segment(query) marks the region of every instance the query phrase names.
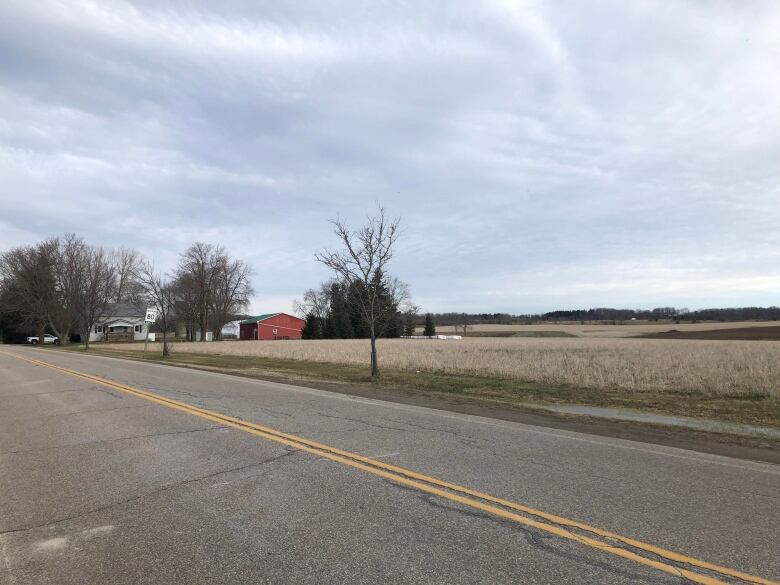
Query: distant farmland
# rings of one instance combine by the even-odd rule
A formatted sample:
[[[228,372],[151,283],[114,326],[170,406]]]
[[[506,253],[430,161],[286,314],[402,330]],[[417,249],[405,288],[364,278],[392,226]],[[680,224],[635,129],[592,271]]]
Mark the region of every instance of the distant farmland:
[[[645,334],[641,337],[657,339],[688,339],[711,340],[743,340],[758,341],[763,340],[776,341],[780,341],[780,326],[772,326],[762,327],[757,326],[753,327],[735,327],[719,329],[705,330],[679,330],[675,329],[664,332]]]
[[[775,328],[780,332],[780,322],[766,321],[675,323],[671,321],[656,322],[640,321],[625,321],[621,324],[587,322],[583,324],[576,322],[544,322],[527,325],[521,324],[506,325],[494,324],[484,324],[468,326],[467,336],[482,337],[564,337],[568,336],[609,338],[624,337],[634,337],[647,334],[660,334],[673,331],[682,333],[734,329]],[[460,334],[460,329],[453,326],[437,326],[437,334]],[[719,334],[719,338],[729,339],[728,334]],[[766,338],[767,333],[762,333],[760,338]],[[742,335],[749,334],[742,331]],[[671,337],[685,337],[680,335]]]

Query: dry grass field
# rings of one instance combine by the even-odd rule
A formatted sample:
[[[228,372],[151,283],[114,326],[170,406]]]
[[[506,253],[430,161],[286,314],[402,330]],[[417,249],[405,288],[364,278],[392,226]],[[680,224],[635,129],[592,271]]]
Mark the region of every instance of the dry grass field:
[[[678,393],[691,392],[707,396],[780,398],[780,342],[631,339],[617,338],[467,338],[460,340],[420,340],[386,339],[379,342],[380,367],[394,370],[505,378],[551,385],[568,385],[582,388],[618,390],[628,393]],[[202,354],[257,357],[355,365],[369,364],[369,348],[367,340],[326,340],[319,341],[176,343],[173,349],[174,354]],[[141,350],[144,344],[121,344],[121,350]]]

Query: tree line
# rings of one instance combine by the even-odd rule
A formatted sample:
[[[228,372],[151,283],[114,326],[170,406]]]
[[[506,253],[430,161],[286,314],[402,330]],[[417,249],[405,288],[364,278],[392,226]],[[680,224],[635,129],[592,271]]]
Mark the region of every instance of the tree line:
[[[513,314],[507,313],[459,313],[455,312],[437,313],[433,315],[437,325],[453,326],[459,329],[476,324],[528,324],[541,321],[627,321],[632,319],[652,321],[665,320],[690,321],[736,321],[761,320],[774,321],[780,319],[780,306],[761,307],[713,308],[691,310],[686,308],[664,307],[649,309],[632,309],[598,308],[567,310],[559,310],[542,313]],[[423,316],[419,314],[416,318],[417,325],[423,324]]]
[[[555,311],[542,314],[538,318],[542,320],[608,321],[624,321],[634,319],[652,321],[666,320],[685,321],[707,320],[712,321],[774,320],[780,318],[780,307],[772,306],[768,307],[714,308],[692,310],[687,308],[661,307],[650,309],[627,309],[599,308],[584,310]]]
[[[158,309],[157,329],[162,330],[164,342],[171,327],[182,326],[188,339],[195,339],[195,331],[200,331],[200,339],[206,340],[206,330],[213,330],[217,338],[223,326],[238,317],[246,308],[252,295],[251,271],[245,262],[231,257],[223,247],[197,242],[182,252],[177,266],[169,273],[161,273],[137,251],[122,247],[114,249],[91,245],[75,234],[68,234],[26,246],[16,247],[0,254],[0,326],[5,337],[11,337],[10,332],[36,332],[40,339],[49,330],[65,344],[77,337],[89,347],[89,334],[111,303],[131,303],[142,312],[147,306]]]

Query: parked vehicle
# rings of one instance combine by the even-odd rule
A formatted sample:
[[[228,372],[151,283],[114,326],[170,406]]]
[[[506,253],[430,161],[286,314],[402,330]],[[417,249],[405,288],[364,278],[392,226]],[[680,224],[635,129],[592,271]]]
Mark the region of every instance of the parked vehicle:
[[[48,334],[44,335],[44,339],[43,344],[51,344],[58,345],[60,342],[58,337]],[[32,336],[27,338],[27,341],[29,344],[36,345],[39,343],[39,336]]]

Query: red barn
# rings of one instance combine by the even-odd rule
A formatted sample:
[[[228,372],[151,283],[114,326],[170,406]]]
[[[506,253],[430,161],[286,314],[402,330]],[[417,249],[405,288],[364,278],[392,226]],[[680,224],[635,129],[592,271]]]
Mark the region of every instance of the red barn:
[[[270,313],[247,318],[239,323],[240,329],[239,339],[243,340],[278,340],[301,339],[302,335],[302,330],[305,324],[304,320],[294,316],[284,313]]]

